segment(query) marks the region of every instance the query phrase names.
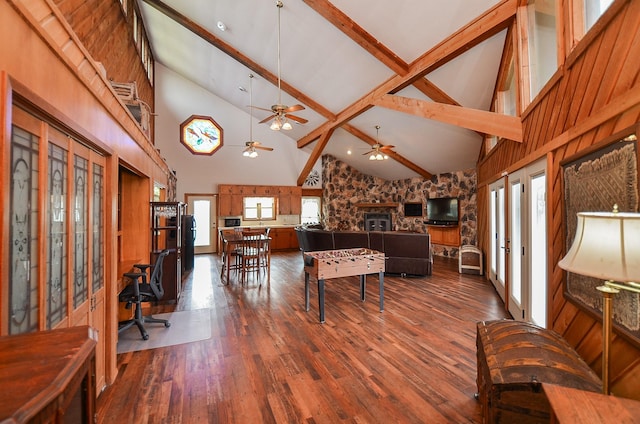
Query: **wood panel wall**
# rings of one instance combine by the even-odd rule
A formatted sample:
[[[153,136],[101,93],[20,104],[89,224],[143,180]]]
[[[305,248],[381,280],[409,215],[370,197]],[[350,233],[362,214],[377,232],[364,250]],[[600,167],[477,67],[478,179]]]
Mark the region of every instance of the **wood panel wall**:
[[[563,295],[565,274],[556,264],[565,254],[565,231],[563,219],[563,199],[560,163],[565,159],[581,152],[621,131],[629,128],[640,121],[640,1],[617,1],[596,25],[568,56],[566,62],[523,116],[524,144],[503,141],[479,163],[478,174],[479,183],[478,200],[480,245],[484,251],[488,251],[489,245],[488,235],[487,184],[499,178],[503,172],[511,172],[550,153],[551,167],[547,172],[549,190],[547,197],[549,216],[548,233],[549,263],[548,272],[550,320],[548,326],[562,335],[580,354],[597,373],[601,374],[602,329],[599,319],[583,311],[567,300]],[[611,355],[611,389],[614,394],[640,400],[640,348],[616,334],[613,339]]]
[[[133,17],[136,1],[127,1],[126,15],[123,11],[118,0],[53,0],[63,15],[93,59],[102,63],[107,72],[107,78],[112,81],[121,83],[136,82],[139,98],[149,105],[155,111],[153,85],[148,79],[133,38]],[[152,133],[154,127],[152,115],[150,126]],[[142,19],[137,22],[142,26]]]

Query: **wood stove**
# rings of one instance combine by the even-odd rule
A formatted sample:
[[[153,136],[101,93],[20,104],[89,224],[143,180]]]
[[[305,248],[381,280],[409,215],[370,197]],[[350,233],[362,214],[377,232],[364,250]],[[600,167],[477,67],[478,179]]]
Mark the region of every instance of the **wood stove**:
[[[364,224],[365,231],[389,231],[392,229],[391,214],[389,213],[364,213]]]

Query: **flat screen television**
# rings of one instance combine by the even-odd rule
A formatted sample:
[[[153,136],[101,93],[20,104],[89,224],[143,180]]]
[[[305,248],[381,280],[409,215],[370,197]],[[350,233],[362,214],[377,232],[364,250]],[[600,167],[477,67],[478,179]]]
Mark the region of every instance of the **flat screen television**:
[[[431,198],[427,199],[427,208],[426,216],[428,225],[457,225],[459,218],[458,199],[456,198],[446,197],[448,198]]]
[[[420,202],[406,202],[408,203],[404,203],[404,216],[407,217],[419,217],[423,216],[423,204]]]

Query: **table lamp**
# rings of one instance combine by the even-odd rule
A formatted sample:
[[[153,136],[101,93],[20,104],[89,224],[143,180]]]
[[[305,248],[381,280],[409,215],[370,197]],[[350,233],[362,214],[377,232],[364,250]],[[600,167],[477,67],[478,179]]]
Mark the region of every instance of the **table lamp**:
[[[614,295],[623,290],[640,293],[640,261],[640,213],[619,213],[615,204],[613,212],[581,212],[577,214],[577,227],[574,241],[566,256],[557,264],[563,269],[578,274],[602,279],[605,283],[597,288],[603,295],[603,339],[602,370],[603,394],[609,394],[609,355],[612,326],[612,303]]]

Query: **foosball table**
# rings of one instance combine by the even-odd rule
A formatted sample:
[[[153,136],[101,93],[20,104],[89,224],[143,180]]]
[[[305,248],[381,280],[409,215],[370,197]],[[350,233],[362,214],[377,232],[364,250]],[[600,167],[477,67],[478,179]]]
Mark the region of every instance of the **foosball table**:
[[[366,275],[378,273],[379,279],[379,298],[380,312],[384,311],[384,291],[383,286],[384,282],[385,260],[384,253],[366,248],[345,249],[310,252],[304,252],[305,290],[305,309],[309,312],[309,285],[310,275],[317,279],[318,286],[319,308],[320,322],[325,323],[325,311],[324,306],[325,284],[326,279],[360,275],[360,295],[361,301],[365,301]]]

